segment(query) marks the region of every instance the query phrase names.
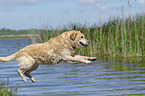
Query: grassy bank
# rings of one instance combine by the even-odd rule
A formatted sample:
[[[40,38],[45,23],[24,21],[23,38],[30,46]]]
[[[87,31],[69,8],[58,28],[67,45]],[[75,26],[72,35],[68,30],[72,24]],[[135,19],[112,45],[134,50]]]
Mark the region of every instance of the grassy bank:
[[[34,37],[38,37],[39,33],[39,30],[33,29],[17,30],[14,30],[3,28],[1,29],[0,30],[0,39],[9,39],[22,38],[32,38],[34,35]],[[35,30],[35,34],[34,32]]]
[[[22,35],[4,35],[0,36],[0,39],[12,39],[23,38],[21,39],[25,38],[28,38],[39,37],[39,34],[24,34]]]
[[[18,86],[14,89],[13,90],[10,86],[9,87],[7,82],[7,85],[1,82],[0,83],[0,96],[18,96],[16,95]]]
[[[90,40],[90,46],[84,49],[82,48],[78,49],[77,52],[78,53],[82,55],[102,55],[113,56],[118,57],[116,56],[123,57],[132,57],[145,56],[145,44],[144,46],[145,40],[145,31],[144,33],[145,27],[145,15],[143,14],[139,15],[138,15],[131,17],[125,18],[123,17],[119,19],[120,18],[113,18],[115,19],[109,18],[111,19],[107,22],[106,23],[97,25],[95,24],[90,27],[86,26],[88,25],[73,24],[66,26],[61,30],[40,30],[40,39],[37,41],[42,42],[44,42],[60,34],[65,31],[70,30],[80,30],[85,34],[87,39]]]

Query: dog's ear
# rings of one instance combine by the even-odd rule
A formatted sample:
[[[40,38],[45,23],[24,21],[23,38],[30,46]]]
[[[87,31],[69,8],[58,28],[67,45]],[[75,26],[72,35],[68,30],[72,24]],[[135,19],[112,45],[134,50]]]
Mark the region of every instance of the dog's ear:
[[[70,39],[74,41],[77,36],[77,33],[73,32],[70,36]]]

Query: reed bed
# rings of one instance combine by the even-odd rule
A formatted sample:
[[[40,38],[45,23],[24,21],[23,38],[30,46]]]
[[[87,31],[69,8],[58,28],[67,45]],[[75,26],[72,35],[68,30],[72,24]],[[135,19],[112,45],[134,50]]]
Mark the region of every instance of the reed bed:
[[[85,55],[89,55],[87,56],[94,55],[104,56],[121,57],[137,57],[141,56],[141,57],[145,56],[145,44],[144,46],[145,40],[145,31],[144,33],[145,27],[145,14],[141,14],[139,15],[131,16],[127,18],[124,17],[120,18],[109,18],[111,19],[107,22],[103,24],[95,24],[89,27],[87,25],[75,24],[71,24],[67,26],[66,26],[61,30],[51,30],[45,29],[40,30],[40,38],[36,41],[40,42],[44,42],[54,37],[59,35],[64,32],[70,30],[79,30],[83,32],[88,40],[90,40],[90,45],[86,48],[80,48],[76,50],[78,54]]]

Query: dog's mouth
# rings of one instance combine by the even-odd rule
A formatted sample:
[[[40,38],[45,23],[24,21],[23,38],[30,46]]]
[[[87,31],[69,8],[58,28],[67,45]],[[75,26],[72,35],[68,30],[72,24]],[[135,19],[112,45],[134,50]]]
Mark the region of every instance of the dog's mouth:
[[[88,45],[89,44],[85,44],[80,41],[79,44],[83,47],[87,47]]]

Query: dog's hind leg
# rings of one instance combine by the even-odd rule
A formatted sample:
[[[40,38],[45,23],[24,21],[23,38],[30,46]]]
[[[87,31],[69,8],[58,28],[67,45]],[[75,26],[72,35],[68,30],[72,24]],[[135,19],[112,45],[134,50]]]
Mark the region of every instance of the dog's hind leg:
[[[29,77],[32,82],[35,82],[34,76],[33,78],[30,74],[30,72],[31,72],[37,69],[39,65],[40,64],[35,63],[30,70],[25,71],[24,75],[25,74],[28,78]]]
[[[30,74],[31,70],[27,70],[27,72],[26,70],[24,74],[31,79],[32,82],[35,82],[34,76],[33,78]]]
[[[25,71],[25,70],[20,68],[20,69],[17,70],[18,73],[22,78],[24,82],[27,82],[27,80],[25,76],[23,75],[23,71]]]
[[[31,78],[33,77],[29,75],[30,72],[36,69],[37,69],[38,65],[39,64],[35,63],[35,61],[28,53],[24,52],[23,52],[19,54],[18,53],[17,60],[16,58],[19,67],[21,68],[17,71],[18,73],[22,78],[24,82],[28,82],[27,81],[24,75],[23,74],[24,71],[26,71],[25,74],[27,76],[34,82],[35,82],[35,79]]]

